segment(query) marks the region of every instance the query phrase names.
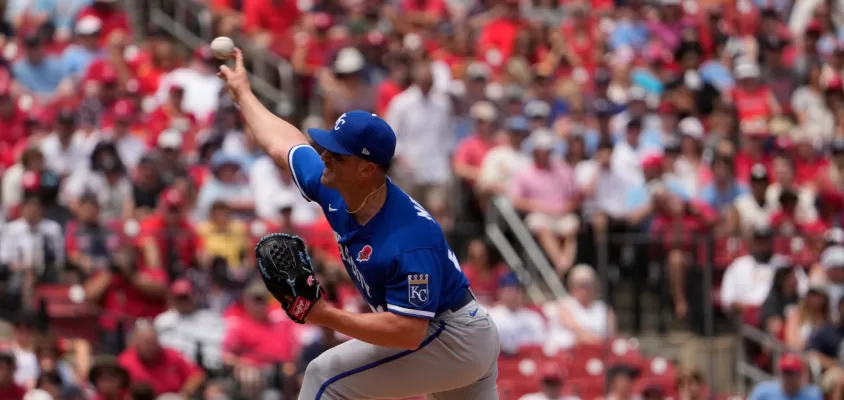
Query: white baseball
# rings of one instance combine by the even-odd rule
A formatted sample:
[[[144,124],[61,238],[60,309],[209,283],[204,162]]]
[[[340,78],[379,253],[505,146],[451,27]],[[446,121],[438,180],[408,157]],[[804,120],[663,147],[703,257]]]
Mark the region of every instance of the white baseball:
[[[234,52],[235,45],[232,39],[228,37],[223,36],[213,39],[210,45],[211,50],[214,57],[220,60],[226,60],[231,58]]]

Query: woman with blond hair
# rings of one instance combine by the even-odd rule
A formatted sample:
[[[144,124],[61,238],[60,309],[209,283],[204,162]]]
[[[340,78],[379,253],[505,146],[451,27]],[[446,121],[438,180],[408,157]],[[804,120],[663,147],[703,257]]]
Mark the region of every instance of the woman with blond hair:
[[[786,318],[785,325],[784,340],[787,345],[796,350],[803,350],[807,343],[808,338],[816,329],[825,325],[830,322],[830,309],[829,298],[824,288],[812,287],[796,306],[785,312]]]
[[[550,333],[548,342],[551,351],[570,348],[578,344],[596,344],[613,336],[616,329],[616,320],[614,312],[608,305],[598,298],[598,280],[594,270],[591,266],[581,264],[572,268],[568,275],[567,283],[569,295],[555,302],[548,303],[543,310],[549,321]]]

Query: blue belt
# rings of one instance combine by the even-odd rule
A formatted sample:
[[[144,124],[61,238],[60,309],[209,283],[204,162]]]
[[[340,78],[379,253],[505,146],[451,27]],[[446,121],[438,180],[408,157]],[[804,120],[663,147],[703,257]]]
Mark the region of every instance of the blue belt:
[[[466,288],[462,297],[451,306],[448,310],[454,312],[458,311],[470,303],[476,300],[470,289]]]

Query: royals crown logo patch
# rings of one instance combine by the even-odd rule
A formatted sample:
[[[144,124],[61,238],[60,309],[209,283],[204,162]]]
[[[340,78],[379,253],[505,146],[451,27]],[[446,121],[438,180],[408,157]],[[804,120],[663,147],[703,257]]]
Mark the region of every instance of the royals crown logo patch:
[[[408,298],[410,304],[416,307],[423,307],[430,301],[429,292],[429,274],[413,274],[408,276]]]

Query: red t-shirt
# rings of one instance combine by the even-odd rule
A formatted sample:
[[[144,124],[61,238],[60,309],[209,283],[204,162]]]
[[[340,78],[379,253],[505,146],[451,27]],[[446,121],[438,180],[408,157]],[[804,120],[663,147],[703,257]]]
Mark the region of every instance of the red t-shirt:
[[[93,16],[98,18],[103,23],[99,35],[100,39],[99,44],[102,47],[106,46],[110,35],[115,32],[120,31],[124,31],[127,36],[132,36],[132,31],[128,15],[123,11],[119,9],[111,9],[106,11],[90,6],[81,11],[77,17],[77,21],[87,16]]]
[[[772,111],[769,102],[769,97],[771,93],[768,88],[761,86],[751,91],[737,87],[732,90],[731,96],[741,122],[755,120],[759,118],[767,119],[772,116]]]
[[[795,157],[794,161],[795,169],[795,184],[799,186],[811,182],[821,180],[823,172],[829,167],[829,163],[826,159],[818,157],[809,160],[803,159],[799,157]]]
[[[237,355],[241,359],[253,365],[260,366],[281,362],[293,361],[299,350],[296,325],[279,310],[269,312],[268,321],[258,321],[245,314],[236,315],[226,319],[229,326],[222,345],[225,352]]]
[[[145,382],[151,386],[157,394],[170,393],[179,393],[182,389],[185,382],[192,377],[202,374],[202,370],[196,365],[186,359],[181,354],[174,350],[162,347],[160,358],[152,365],[144,365],[133,348],[129,348],[119,355],[118,361],[128,372],[132,382]]]
[[[133,323],[132,319],[141,318],[153,318],[167,309],[165,299],[156,299],[148,297],[137,289],[123,277],[115,274],[102,299],[102,306],[107,312],[100,317],[100,326],[108,331],[117,327],[118,317],[130,318],[129,323]],[[168,279],[166,272],[160,268],[145,268],[141,267],[138,272],[141,277],[167,285]]]
[[[263,30],[269,31],[277,35],[283,35],[296,24],[302,14],[297,5],[296,0],[251,0],[244,3],[244,30],[248,33]]]
[[[483,273],[474,265],[470,263],[464,263],[461,267],[469,282],[471,290],[481,304],[493,304],[497,299],[498,282],[502,277],[508,273],[508,268],[501,264],[494,266],[492,270],[487,273]]]
[[[376,102],[376,113],[379,115],[386,115],[390,103],[393,98],[403,90],[399,84],[388,78],[383,80],[379,85],[377,89]]]
[[[177,253],[181,262],[186,266],[192,266],[199,246],[199,239],[193,227],[186,220],[182,220],[173,227],[176,231],[173,235]],[[167,246],[165,233],[167,226],[163,216],[159,214],[155,214],[141,221],[141,230],[138,236],[139,244],[151,237],[156,242],[161,258],[165,257],[167,253]]]
[[[487,52],[491,49],[496,49],[500,51],[502,56],[502,60],[506,60],[512,55],[517,36],[524,26],[523,22],[505,18],[498,18],[487,23],[483,28],[478,38],[478,54],[482,59],[486,57]]]
[[[739,182],[747,184],[750,180],[752,167],[757,163],[765,166],[768,171],[771,171],[772,163],[772,158],[767,155],[763,155],[761,158],[755,159],[745,152],[738,152],[734,162],[736,178]]]
[[[0,400],[22,400],[27,391],[25,388],[13,383],[8,386],[4,387],[0,387]]]
[[[480,167],[484,158],[493,145],[490,141],[483,138],[477,135],[473,135],[466,138],[459,143],[453,157],[454,163],[459,163],[468,165],[474,167]]]

